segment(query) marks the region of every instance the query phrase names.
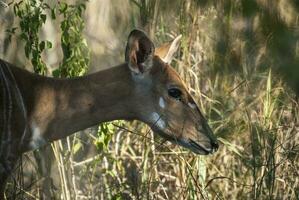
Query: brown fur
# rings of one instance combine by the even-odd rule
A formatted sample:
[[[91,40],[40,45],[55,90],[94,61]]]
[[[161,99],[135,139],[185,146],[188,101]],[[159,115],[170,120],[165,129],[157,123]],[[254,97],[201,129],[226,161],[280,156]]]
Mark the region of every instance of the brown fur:
[[[95,125],[102,122],[121,119],[129,120],[136,119],[146,123],[156,132],[167,139],[188,148],[197,153],[204,154],[213,153],[218,147],[216,140],[206,121],[188,92],[185,85],[176,72],[167,64],[162,61],[159,54],[154,55],[154,47],[152,43],[143,32],[136,30],[130,34],[126,55],[127,63],[102,71],[87,76],[70,79],[59,79],[44,77],[31,73],[0,60],[0,67],[5,67],[12,72],[15,81],[10,81],[11,89],[19,88],[20,95],[12,91],[13,114],[10,120],[5,122],[4,127],[14,124],[10,128],[13,140],[8,142],[4,148],[3,142],[7,136],[7,131],[0,132],[2,140],[1,144],[9,155],[0,155],[2,159],[0,167],[0,194],[4,192],[5,181],[16,160],[23,152],[37,148],[41,145],[63,138],[75,132]],[[169,95],[168,90],[175,87],[180,90],[182,94],[179,101]],[[20,113],[22,107],[18,98],[22,99],[27,114],[23,119]],[[0,113],[4,113],[6,107],[1,107]]]

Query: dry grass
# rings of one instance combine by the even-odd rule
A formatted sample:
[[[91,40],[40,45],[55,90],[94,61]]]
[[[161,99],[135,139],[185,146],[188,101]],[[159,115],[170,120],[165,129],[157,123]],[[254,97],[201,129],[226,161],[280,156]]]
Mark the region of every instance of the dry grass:
[[[51,195],[57,199],[230,199],[299,199],[299,143],[298,102],[295,95],[278,73],[283,65],[296,63],[289,61],[299,55],[294,51],[294,57],[288,57],[282,52],[275,49],[282,39],[290,46],[299,38],[291,37],[291,43],[284,36],[293,35],[291,27],[298,26],[298,9],[287,0],[270,5],[269,1],[253,1],[252,5],[248,5],[242,1],[175,1],[154,1],[150,4],[142,0],[137,2],[144,7],[139,8],[133,3],[129,4],[134,11],[131,17],[136,21],[139,17],[139,10],[146,13],[149,21],[154,19],[149,28],[154,30],[157,43],[169,40],[173,36],[179,33],[183,34],[181,49],[173,65],[186,82],[221,143],[219,151],[215,154],[207,157],[195,155],[186,150],[159,139],[143,124],[136,122],[124,123],[114,122],[113,136],[107,150],[98,152],[91,146],[95,140],[95,129],[86,130],[85,137],[77,137],[74,145],[60,144],[66,152],[56,152],[56,163],[59,167],[60,177],[52,166],[52,177],[54,182],[51,186]],[[36,169],[24,172],[26,181],[34,184],[26,186],[24,196],[28,199],[38,199],[42,196],[40,188],[44,179],[34,176]],[[282,35],[276,34],[276,22],[271,23],[263,18],[271,10],[271,15],[278,15],[287,33]],[[24,159],[25,166],[32,161]],[[118,4],[115,0],[110,4]],[[28,164],[33,168],[34,164]],[[267,31],[262,29],[268,27]]]

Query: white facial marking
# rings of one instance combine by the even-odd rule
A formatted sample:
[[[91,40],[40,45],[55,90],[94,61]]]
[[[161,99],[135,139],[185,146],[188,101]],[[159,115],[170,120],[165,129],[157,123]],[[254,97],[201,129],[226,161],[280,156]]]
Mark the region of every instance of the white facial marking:
[[[36,123],[32,123],[32,127],[31,125],[32,131],[32,136],[31,140],[29,144],[31,149],[36,149],[46,144],[46,142],[44,138],[42,137],[41,132],[39,127],[34,124]]]
[[[189,107],[192,107],[190,108],[195,109],[196,108],[196,104],[192,103],[188,103]]]
[[[161,96],[159,99],[159,105],[163,110],[165,107],[165,102],[163,98]]]
[[[158,113],[154,112],[151,114],[151,119],[152,123],[159,127],[159,128],[164,129],[166,126],[165,122],[162,120]]]

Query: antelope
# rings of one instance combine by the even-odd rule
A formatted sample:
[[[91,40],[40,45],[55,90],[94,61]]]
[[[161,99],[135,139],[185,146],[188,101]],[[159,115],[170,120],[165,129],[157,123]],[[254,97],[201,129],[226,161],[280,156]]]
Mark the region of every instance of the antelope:
[[[82,130],[100,123],[115,120],[138,120],[150,126],[153,131],[167,140],[185,147],[198,154],[206,155],[216,152],[218,148],[217,140],[204,117],[180,77],[169,64],[174,53],[177,48],[180,37],[176,38],[170,45],[155,49],[154,44],[143,31],[133,30],[129,35],[125,52],[125,63],[99,72],[81,77],[66,79],[60,79],[41,76],[24,70],[0,59],[0,121],[0,195],[4,193],[6,181],[19,157],[25,152],[34,150],[53,141],[64,138],[77,131]]]

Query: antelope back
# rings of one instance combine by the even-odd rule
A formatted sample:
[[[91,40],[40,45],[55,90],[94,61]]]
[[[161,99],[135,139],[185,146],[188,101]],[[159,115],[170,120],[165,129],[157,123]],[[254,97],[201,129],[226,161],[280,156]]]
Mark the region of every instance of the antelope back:
[[[26,111],[22,97],[19,89],[16,83],[13,73],[11,72],[9,64],[4,61],[0,60],[0,123],[0,160],[3,168],[7,168],[4,166],[10,166],[10,163],[15,161],[17,158],[17,152],[21,152],[22,144],[25,137],[27,127],[26,122]]]

